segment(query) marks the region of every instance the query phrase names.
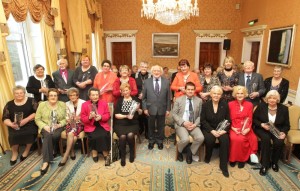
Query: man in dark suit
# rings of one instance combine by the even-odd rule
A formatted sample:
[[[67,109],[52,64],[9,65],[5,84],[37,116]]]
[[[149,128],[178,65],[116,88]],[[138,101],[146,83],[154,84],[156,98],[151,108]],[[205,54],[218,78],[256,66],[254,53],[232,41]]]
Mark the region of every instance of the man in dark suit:
[[[239,85],[244,86],[247,88],[249,96],[245,99],[251,102],[254,106],[254,107],[258,105],[260,101],[260,97],[261,97],[264,95],[265,91],[264,83],[262,75],[257,73],[253,72],[254,68],[254,63],[251,61],[245,61],[243,66],[244,72],[239,74]]]
[[[170,97],[171,96],[169,80],[161,77],[163,70],[161,66],[156,65],[151,67],[152,78],[148,78],[144,83],[144,88],[142,92],[143,108],[144,112],[148,117],[148,132],[149,142],[148,149],[151,150],[153,149],[155,143],[157,143],[159,151],[163,149],[164,130],[165,122],[165,116],[169,114],[171,108],[171,104]]]
[[[55,87],[56,88],[58,89],[60,93],[59,96],[59,100],[65,102],[69,101],[69,99],[67,95],[67,90],[72,87],[74,86],[73,81],[73,79],[74,71],[67,69],[68,65],[68,61],[66,59],[62,58],[57,61],[57,65],[59,66],[59,69],[56,71],[52,73],[53,79],[54,79]]]
[[[192,82],[187,82],[185,86],[186,95],[181,96],[175,100],[172,115],[175,122],[175,127],[177,136],[179,136],[180,140],[177,144],[178,144],[178,150],[179,154],[177,159],[181,162],[183,161],[183,157],[182,152],[185,147],[189,145],[189,135],[193,136],[193,142],[191,146],[187,150],[186,162],[191,165],[192,161],[193,155],[195,156],[198,152],[199,147],[204,142],[204,137],[200,129],[200,116],[202,105],[202,100],[198,97],[194,95],[196,88],[195,84]]]

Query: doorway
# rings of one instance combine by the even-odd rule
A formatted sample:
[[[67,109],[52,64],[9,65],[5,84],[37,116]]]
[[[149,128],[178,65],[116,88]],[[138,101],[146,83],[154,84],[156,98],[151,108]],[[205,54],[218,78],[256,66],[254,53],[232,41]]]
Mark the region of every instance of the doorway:
[[[258,63],[259,52],[260,46],[260,42],[252,42],[251,51],[250,62],[251,60],[254,64],[255,68],[255,72],[256,72]]]
[[[214,70],[215,70],[219,67],[220,63],[219,64],[220,58],[220,51],[221,43],[217,42],[201,42],[200,45],[200,49],[199,56],[200,54],[199,61],[199,68],[203,67],[206,63],[210,63],[212,65],[213,69]]]
[[[122,65],[126,65],[130,68],[132,68],[132,43],[130,42],[113,42],[112,45],[112,61],[113,65],[114,65],[119,69],[120,66]]]

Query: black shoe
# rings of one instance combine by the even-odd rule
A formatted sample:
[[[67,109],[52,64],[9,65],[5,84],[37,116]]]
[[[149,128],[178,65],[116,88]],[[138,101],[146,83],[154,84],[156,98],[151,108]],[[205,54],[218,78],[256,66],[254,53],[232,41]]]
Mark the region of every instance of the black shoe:
[[[187,149],[186,160],[187,164],[191,164],[193,160],[192,159],[192,153],[190,149],[190,148]]]
[[[28,156],[24,157],[23,156],[22,154],[20,157],[20,161],[24,161]]]
[[[49,167],[49,163],[45,169],[41,169],[40,172],[41,170],[41,175],[43,175],[47,173]]]
[[[223,170],[222,169],[222,174],[226,177],[228,178],[229,176],[229,172],[226,170],[227,171]]]
[[[148,149],[151,150],[154,148],[154,143],[149,143],[148,145]]]
[[[158,148],[159,150],[163,150],[163,143],[158,143]]]
[[[239,162],[238,164],[238,168],[244,168],[245,164],[245,162]]]
[[[237,162],[230,162],[230,166],[233,167],[235,167],[236,163]]]
[[[57,157],[57,153],[54,153],[53,156],[53,158],[56,158]]]
[[[125,167],[124,166],[126,165],[126,161],[125,160],[121,160],[121,166]]]
[[[111,163],[110,156],[109,154],[108,156],[104,157],[105,161],[105,166],[110,166],[110,161]]]
[[[183,162],[183,154],[179,152],[178,153],[177,160],[181,162]]]
[[[134,162],[134,154],[131,154],[130,152],[129,162],[132,163]]]
[[[64,163],[60,162],[58,165],[58,167],[60,167],[65,166],[66,162]]]
[[[13,161],[11,159],[10,162],[11,167],[12,166],[16,164],[17,160],[17,159]]]
[[[92,157],[94,162],[97,163],[98,161],[98,156],[94,157]]]
[[[205,163],[209,163],[210,161],[210,159],[205,158],[204,161]]]
[[[69,157],[73,160],[77,159],[76,158],[76,155]]]
[[[278,164],[273,163],[272,166],[273,171],[278,172],[279,171]]]
[[[263,166],[260,168],[259,174],[262,176],[265,176],[267,172],[267,168]]]

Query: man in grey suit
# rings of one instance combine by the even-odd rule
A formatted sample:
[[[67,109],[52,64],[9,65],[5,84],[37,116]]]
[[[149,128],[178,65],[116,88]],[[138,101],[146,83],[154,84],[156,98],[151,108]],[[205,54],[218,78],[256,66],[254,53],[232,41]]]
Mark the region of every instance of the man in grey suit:
[[[181,162],[183,161],[183,157],[182,152],[186,146],[187,148],[186,163],[191,164],[194,157],[198,152],[199,147],[204,142],[204,137],[200,129],[200,117],[202,105],[202,100],[194,95],[196,87],[193,82],[187,82],[185,86],[186,95],[177,98],[175,102],[173,107],[172,114],[175,124],[176,134],[179,136],[180,140],[177,144],[178,144],[178,150],[179,154],[177,159]],[[193,142],[191,146],[187,147],[189,144],[189,135],[193,136]]]
[[[67,69],[68,63],[68,62],[66,59],[62,58],[57,61],[57,65],[59,66],[59,69],[56,71],[52,73],[53,79],[54,79],[55,87],[56,88],[58,89],[60,93],[59,96],[59,100],[65,102],[69,101],[69,99],[67,95],[67,90],[72,87],[74,87],[73,80],[74,71]]]
[[[164,130],[165,122],[165,116],[169,114],[171,106],[170,96],[171,98],[170,85],[169,80],[165,79],[166,78],[161,77],[163,70],[161,66],[156,65],[151,67],[152,78],[149,78],[144,81],[144,88],[142,92],[143,109],[146,116],[148,116],[148,136],[149,140],[148,149],[151,150],[153,149],[155,143],[157,143],[159,151],[163,149]]]
[[[239,74],[239,85],[244,86],[247,88],[249,96],[245,99],[251,102],[254,106],[258,105],[260,101],[260,97],[261,97],[264,95],[265,91],[264,83],[262,75],[257,73],[253,72],[254,68],[254,63],[251,61],[245,61],[243,66],[244,70],[244,72]]]

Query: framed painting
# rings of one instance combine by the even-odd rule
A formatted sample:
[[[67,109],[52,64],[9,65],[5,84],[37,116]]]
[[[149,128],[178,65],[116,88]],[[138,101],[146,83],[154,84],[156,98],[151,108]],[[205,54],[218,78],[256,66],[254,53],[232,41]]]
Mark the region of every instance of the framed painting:
[[[179,50],[180,34],[178,33],[153,33],[152,36],[152,56],[155,57],[160,57],[175,58],[179,56]]]

